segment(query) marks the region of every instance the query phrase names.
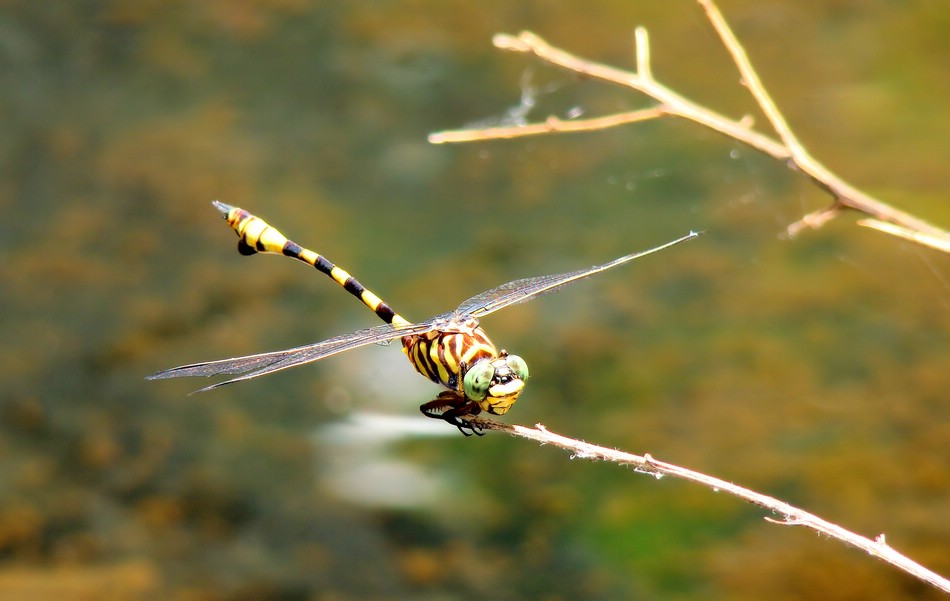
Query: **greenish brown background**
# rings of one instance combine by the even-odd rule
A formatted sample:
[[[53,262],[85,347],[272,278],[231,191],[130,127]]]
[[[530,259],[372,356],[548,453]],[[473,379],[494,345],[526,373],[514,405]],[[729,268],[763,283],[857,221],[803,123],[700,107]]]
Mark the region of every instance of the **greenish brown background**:
[[[0,3],[0,599],[340,600],[345,599],[937,599],[938,593],[870,557],[804,530],[769,525],[762,510],[688,483],[655,479],[496,434],[470,440],[416,413],[435,392],[394,347],[365,349],[213,393],[186,396],[205,381],[145,382],[145,374],[181,363],[286,348],[375,324],[372,315],[327,279],[281,258],[238,256],[233,235],[208,203],[214,199],[245,207],[350,270],[407,317],[421,319],[506,280],[585,267],[702,228],[710,233],[695,241],[484,320],[494,341],[528,359],[533,381],[506,421],[545,425],[560,433],[689,466],[781,498],[871,537],[884,531],[890,544],[940,573],[950,574],[950,265],[944,256],[854,225],[850,215],[789,242],[783,227],[828,199],[785,166],[686,122],[661,121],[590,134],[451,146],[428,146],[427,133],[502,118],[518,102],[525,81],[538,89],[535,120],[579,109],[589,116],[648,105],[647,100],[492,49],[492,34],[531,29],[564,48],[603,62],[631,68],[633,27],[645,24],[652,35],[655,74],[665,83],[730,116],[756,113],[723,49],[693,2],[319,2],[306,0],[53,2],[31,0]],[[946,228],[950,179],[950,13],[943,2],[770,2],[724,1],[722,8],[789,121],[815,156],[866,191]],[[406,418],[379,427],[378,415]]]

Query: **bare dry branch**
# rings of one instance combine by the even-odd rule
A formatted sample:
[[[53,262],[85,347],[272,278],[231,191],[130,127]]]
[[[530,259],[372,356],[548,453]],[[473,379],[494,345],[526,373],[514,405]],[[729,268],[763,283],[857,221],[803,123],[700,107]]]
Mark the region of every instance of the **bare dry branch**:
[[[587,77],[631,88],[655,99],[668,115],[689,119],[779,159],[788,159],[792,156],[782,144],[769,137],[750,129],[750,120],[746,118],[736,121],[690,101],[653,79],[650,69],[643,73],[633,73],[584,59],[552,46],[534,33],[523,32],[517,36],[498,34],[494,36],[493,41],[497,48],[531,54],[548,63],[583,75]],[[637,38],[640,49],[638,60],[642,63],[649,59],[647,31],[642,27],[637,29]]]
[[[428,139],[432,144],[450,143],[494,139],[506,139],[559,132],[575,132],[605,129],[619,125],[659,118],[668,113],[662,106],[635,111],[615,114],[597,118],[585,119],[563,120],[552,116],[542,123],[464,130],[449,131],[431,134]]]
[[[541,123],[514,126],[439,132],[429,136],[432,143],[461,142],[553,133],[588,131],[650,119],[665,115],[688,119],[765,153],[806,174],[817,185],[833,197],[830,207],[806,216],[786,229],[790,238],[804,229],[817,228],[846,209],[855,210],[877,221],[892,224],[895,228],[876,228],[882,231],[945,252],[950,245],[950,233],[868,195],[846,182],[812,157],[804,148],[769,95],[740,44],[712,0],[697,0],[734,61],[745,85],[778,135],[778,140],[753,130],[750,117],[733,120],[678,94],[660,83],[654,78],[650,64],[650,51],[647,31],[641,27],[636,30],[636,72],[630,72],[584,59],[553,46],[532,32],[523,32],[517,36],[497,33],[492,40],[499,49],[530,54],[545,62],[591,78],[627,87],[657,101],[656,113],[642,118],[630,116],[649,113],[640,111],[577,121],[565,121],[552,117]]]
[[[820,187],[828,191],[832,196],[836,205],[856,210],[881,221],[892,223],[902,229],[916,232],[942,241],[942,245],[950,245],[950,234],[930,224],[871,197],[852,186],[826,168],[809,154],[797,138],[767,92],[741,45],[712,0],[697,0],[706,12],[708,18],[732,57],[742,77],[743,82],[749,90],[790,153],[793,165],[806,174]],[[916,240],[928,246],[924,240]],[[939,245],[932,248],[942,249]]]
[[[946,593],[950,593],[950,581],[917,563],[886,544],[884,534],[880,534],[873,540],[850,531],[787,503],[721,479],[658,460],[648,454],[638,455],[595,445],[553,433],[539,423],[533,428],[502,423],[482,418],[472,418],[473,422],[483,429],[499,431],[545,444],[550,444],[571,452],[573,457],[579,458],[614,462],[624,466],[632,466],[635,471],[652,475],[656,477],[671,476],[697,483],[717,492],[725,492],[779,515],[780,519],[765,517],[768,522],[781,525],[802,526],[839,540],[879,558],[916,578]]]

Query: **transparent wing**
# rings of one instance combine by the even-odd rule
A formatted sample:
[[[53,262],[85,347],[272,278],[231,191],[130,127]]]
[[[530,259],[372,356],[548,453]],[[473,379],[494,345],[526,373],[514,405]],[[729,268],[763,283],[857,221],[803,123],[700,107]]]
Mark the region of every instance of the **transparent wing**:
[[[528,301],[542,295],[555,292],[570,284],[672,246],[699,236],[702,232],[692,232],[677,239],[647,250],[623,256],[605,264],[567,273],[526,278],[513,281],[479,294],[463,302],[457,309],[458,314],[479,318],[511,305]]]
[[[335,337],[319,342],[289,349],[234,358],[185,365],[158,372],[147,377],[148,380],[195,376],[207,376],[243,374],[238,377],[214,384],[196,391],[201,392],[229,384],[250,379],[303,364],[314,362],[345,351],[414,334],[419,334],[433,329],[432,320],[422,323],[397,326],[386,324]]]

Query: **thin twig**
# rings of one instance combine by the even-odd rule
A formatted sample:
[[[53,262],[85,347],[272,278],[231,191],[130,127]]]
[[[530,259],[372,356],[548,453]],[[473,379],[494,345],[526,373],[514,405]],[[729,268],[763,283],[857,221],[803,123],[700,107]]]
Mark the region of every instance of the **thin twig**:
[[[531,54],[543,61],[587,77],[627,87],[654,99],[658,104],[653,110],[659,112],[646,118],[654,118],[665,115],[684,118],[714,130],[786,163],[789,167],[803,172],[818,186],[833,196],[831,206],[811,214],[788,226],[786,232],[790,237],[807,228],[817,228],[846,209],[856,210],[878,221],[894,224],[896,229],[880,229],[895,236],[898,231],[914,235],[901,237],[944,252],[950,244],[950,233],[925,221],[871,197],[846,182],[808,154],[766,91],[745,52],[712,0],[697,0],[732,57],[746,86],[781,140],[753,131],[750,117],[733,120],[678,94],[655,80],[650,64],[650,50],[647,32],[642,26],[635,31],[637,72],[627,71],[584,59],[553,46],[532,32],[523,32],[517,36],[497,33],[492,40],[499,49]],[[636,112],[579,121],[565,121],[552,117],[544,122],[519,126],[438,132],[429,136],[432,143],[458,142],[517,137],[527,135],[587,131],[645,120],[624,118]]]
[[[638,27],[635,31],[635,44],[637,72],[640,76],[648,80],[653,80],[648,32],[644,27]]]
[[[850,531],[787,503],[721,479],[658,460],[648,454],[638,455],[595,445],[553,433],[539,423],[533,428],[502,423],[482,418],[472,418],[473,423],[484,430],[493,430],[559,447],[572,453],[573,457],[586,459],[608,461],[633,467],[635,471],[652,475],[656,477],[672,476],[700,484],[716,492],[724,492],[771,511],[782,517],[778,519],[766,517],[767,521],[774,524],[806,527],[860,549],[945,592],[950,594],[950,581],[919,564],[887,545],[884,534],[880,534],[873,540]]]
[[[552,116],[542,123],[492,127],[481,129],[467,129],[434,133],[428,137],[429,142],[435,144],[464,142],[493,139],[504,139],[561,132],[574,132],[599,130],[625,124],[659,118],[668,113],[663,107],[651,108],[588,119],[563,120]]]
[[[826,223],[837,216],[841,212],[842,208],[839,204],[832,204],[832,205],[807,214],[795,222],[786,227],[786,233],[789,237],[793,237],[797,236],[799,232],[805,229],[818,229]]]

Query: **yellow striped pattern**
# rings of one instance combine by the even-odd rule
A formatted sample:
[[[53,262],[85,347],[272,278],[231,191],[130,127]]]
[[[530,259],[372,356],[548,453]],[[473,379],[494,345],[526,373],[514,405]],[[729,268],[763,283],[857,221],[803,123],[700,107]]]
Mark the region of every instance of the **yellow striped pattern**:
[[[499,355],[498,350],[475,320],[471,319],[464,322],[455,323],[451,329],[435,330],[416,336],[407,336],[403,338],[404,351],[417,371],[434,382],[460,392],[464,391],[460,376],[463,365],[467,367],[482,359],[496,359]]]
[[[342,268],[338,267],[321,255],[288,239],[279,231],[260,218],[242,209],[215,202],[215,206],[224,214],[227,222],[236,232],[240,238],[239,251],[243,254],[268,253],[279,254],[293,258],[312,266],[330,277],[378,315],[383,321],[397,325],[409,325],[409,321],[394,312],[391,307]]]

